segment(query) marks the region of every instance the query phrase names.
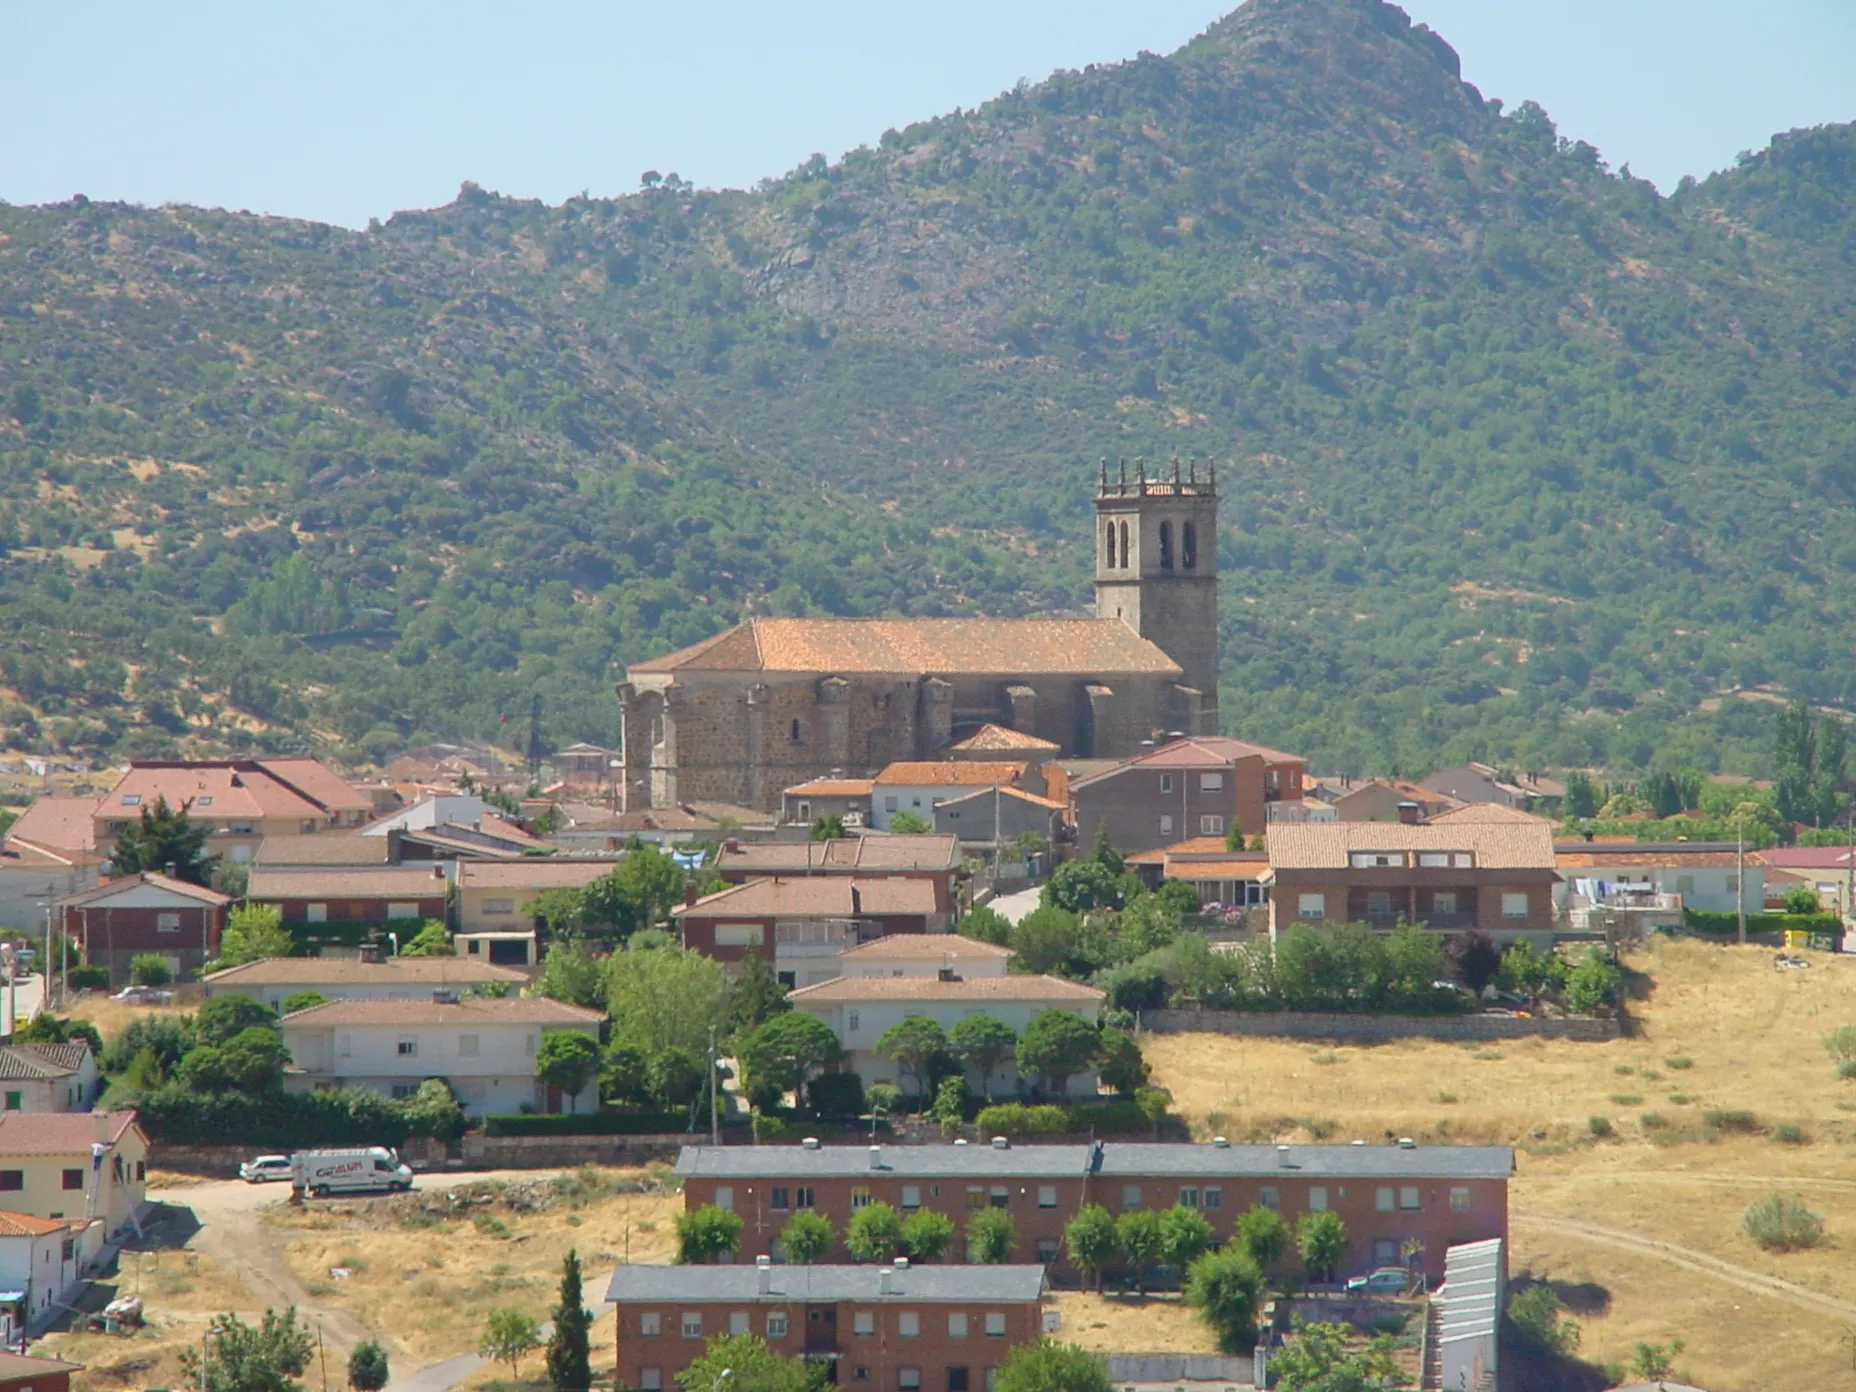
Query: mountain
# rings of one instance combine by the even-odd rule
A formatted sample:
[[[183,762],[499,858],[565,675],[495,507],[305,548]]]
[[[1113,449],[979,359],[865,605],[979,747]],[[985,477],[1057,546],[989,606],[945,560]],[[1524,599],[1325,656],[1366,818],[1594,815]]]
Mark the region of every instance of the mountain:
[[[1666,199],[1524,103],[1510,112],[1466,83],[1445,40],[1378,0],[1253,0],[1177,52],[1056,75],[743,191],[706,191],[651,174],[637,195],[544,206],[465,186],[454,203],[356,232],[247,214],[87,203],[0,210],[0,591],[17,637],[0,648],[10,736],[149,752],[178,740],[387,748],[416,736],[487,735],[540,692],[555,739],[614,737],[613,665],[708,634],[747,612],[1057,613],[1088,602],[1088,491],[1100,457],[1220,460],[1226,725],[1349,770],[1411,769],[1472,755],[1533,764],[1764,770],[1769,703],[1784,692],[1847,707],[1856,688],[1849,591],[1856,482],[1856,130],[1801,130]]]

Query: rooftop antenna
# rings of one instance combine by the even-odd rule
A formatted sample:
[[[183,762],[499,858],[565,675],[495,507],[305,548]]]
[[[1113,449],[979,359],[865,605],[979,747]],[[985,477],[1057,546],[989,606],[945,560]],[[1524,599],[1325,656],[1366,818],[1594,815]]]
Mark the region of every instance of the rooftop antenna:
[[[1108,483],[1107,476],[1107,464],[1106,457],[1101,457],[1100,462],[1099,493],[1106,495]]]

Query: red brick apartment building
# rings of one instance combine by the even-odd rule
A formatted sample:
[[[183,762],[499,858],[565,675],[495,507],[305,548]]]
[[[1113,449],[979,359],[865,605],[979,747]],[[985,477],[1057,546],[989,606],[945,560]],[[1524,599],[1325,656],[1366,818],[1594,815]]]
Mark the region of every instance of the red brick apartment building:
[[[901,1258],[893,1265],[771,1265],[764,1255],[752,1266],[617,1266],[605,1299],[617,1308],[617,1385],[649,1392],[675,1387],[677,1375],[704,1352],[705,1340],[716,1335],[752,1333],[763,1338],[776,1353],[825,1362],[829,1381],[879,1392],[988,1392],[1010,1349],[1040,1337],[1044,1271],[1038,1266],[913,1266]]]
[[[1164,846],[1197,836],[1225,836],[1234,822],[1248,838],[1266,832],[1271,806],[1302,799],[1305,762],[1301,757],[1223,736],[1199,736],[1174,740],[1147,753],[1068,782],[1079,846],[1090,846],[1101,831],[1124,854]]]
[[[685,947],[729,964],[739,962],[752,950],[767,958],[776,957],[779,942],[798,941],[809,927],[830,923],[844,926],[848,946],[894,934],[925,934],[937,920],[935,885],[925,878],[789,877],[779,875],[735,885],[673,910]]]
[[[813,1210],[828,1218],[835,1230],[834,1255],[843,1254],[842,1233],[855,1208],[884,1201],[906,1215],[924,1207],[941,1211],[963,1227],[970,1210],[1004,1208],[1014,1220],[1019,1245],[1013,1260],[1050,1266],[1058,1277],[1074,1278],[1062,1241],[1065,1226],[1085,1204],[1100,1204],[1111,1213],[1185,1205],[1203,1212],[1222,1242],[1250,1207],[1273,1207],[1292,1223],[1305,1212],[1329,1209],[1341,1214],[1350,1238],[1341,1276],[1400,1262],[1403,1242],[1416,1238],[1425,1248],[1417,1264],[1428,1278],[1440,1279],[1449,1245],[1508,1236],[1507,1186],[1514,1166],[1510,1147],[1387,1145],[1258,1145],[1098,1142],[1093,1144],[1013,1146],[996,1139],[991,1145],[845,1146],[684,1147],[677,1165],[688,1210],[714,1203],[744,1218],[743,1249],[774,1252],[778,1233],[795,1211]]]
[[[64,933],[84,946],[85,961],[109,968],[112,985],[127,984],[133,957],[149,952],[165,957],[175,980],[194,980],[205,962],[217,956],[230,898],[216,891],[153,872],[143,872],[109,881],[58,901],[57,910]]]
[[[276,870],[259,868],[250,872],[247,900],[277,907],[286,926],[328,923],[378,924],[397,920],[446,919],[449,878],[443,865],[423,864],[415,866],[397,866]]]
[[[908,834],[850,837],[822,842],[725,842],[713,869],[731,885],[769,877],[793,878],[920,879],[934,886],[936,919],[929,931],[947,931],[956,907],[956,890],[962,858],[954,835]]]

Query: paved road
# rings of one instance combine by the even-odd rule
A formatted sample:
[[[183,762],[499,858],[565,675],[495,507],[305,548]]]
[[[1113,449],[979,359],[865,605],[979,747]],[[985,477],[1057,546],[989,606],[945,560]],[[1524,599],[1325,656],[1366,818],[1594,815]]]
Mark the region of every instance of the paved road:
[[[1511,1214],[1514,1227],[1531,1228],[1638,1255],[1649,1256],[1694,1273],[1704,1275],[1749,1292],[1775,1298],[1820,1315],[1829,1315],[1845,1321],[1856,1321],[1856,1302],[1825,1295],[1801,1285],[1719,1259],[1706,1253],[1621,1230],[1574,1219],[1519,1211]]]

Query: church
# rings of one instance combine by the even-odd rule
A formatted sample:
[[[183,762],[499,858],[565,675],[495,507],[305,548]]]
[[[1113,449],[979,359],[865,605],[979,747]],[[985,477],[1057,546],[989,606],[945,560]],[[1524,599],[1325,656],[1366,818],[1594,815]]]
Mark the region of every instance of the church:
[[[1174,463],[1171,479],[1102,468],[1095,500],[1095,618],[753,618],[693,646],[631,666],[621,686],[623,780],[630,808],[712,800],[761,809],[778,808],[783,788],[818,777],[869,777],[893,761],[935,760],[985,723],[1005,726],[1058,744],[1062,757],[1122,758],[1139,753],[1143,742],[1172,733],[1217,734],[1217,509],[1215,468]]]

